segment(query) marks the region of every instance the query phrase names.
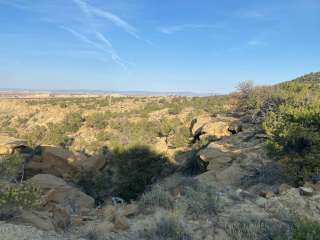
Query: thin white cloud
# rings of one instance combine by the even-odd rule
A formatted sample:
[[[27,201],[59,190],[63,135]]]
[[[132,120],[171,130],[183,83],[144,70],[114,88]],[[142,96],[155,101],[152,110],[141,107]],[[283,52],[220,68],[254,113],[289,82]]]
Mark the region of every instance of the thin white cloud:
[[[24,9],[29,9],[29,5],[28,5],[29,3],[28,2],[24,2],[13,0],[0,0],[0,4],[1,4],[17,8]]]
[[[93,16],[103,18],[110,21],[111,22],[136,38],[140,40],[140,38],[135,27],[134,27],[130,24],[118,16],[108,11],[100,9],[101,8],[94,7],[90,5],[84,0],[73,0],[74,3],[79,6],[79,7],[82,11],[87,17]]]
[[[114,48],[112,43],[103,33],[102,29],[105,29],[108,22],[118,27],[135,38],[144,41],[149,44],[152,42],[142,39],[138,34],[137,29],[120,17],[110,12],[89,4],[89,0],[71,0],[69,5],[66,6],[67,12],[62,11],[57,13],[56,11],[60,11],[62,6],[58,0],[50,2],[45,1],[37,3],[32,1],[18,0],[0,0],[0,6],[4,5],[37,13],[40,13],[46,17],[40,17],[40,21],[45,21],[60,26],[69,26],[61,28],[75,36],[74,37],[90,46],[96,50],[98,54],[104,53],[116,63],[127,70],[127,65],[133,65],[135,64],[123,60]]]
[[[124,61],[123,61],[112,47],[112,45],[100,32],[96,32],[97,39],[104,44],[102,44],[98,43],[89,39],[89,38],[82,34],[70,28],[63,26],[61,28],[72,34],[75,37],[88,45],[106,53],[110,54],[112,60],[119,65],[124,69],[127,70],[127,67]]]
[[[127,70],[127,64],[134,64],[122,60],[113,47],[113,45],[109,39],[104,36],[101,32],[97,31],[94,23],[99,19],[105,19],[109,21],[126,32],[138,39],[145,41],[149,44],[149,42],[140,38],[140,37],[137,33],[137,29],[124,20],[116,15],[108,11],[95,7],[91,5],[85,0],[72,0],[80,9],[86,17],[89,24],[89,29],[95,36],[95,41],[90,40],[89,37],[82,36],[78,36],[79,33],[72,35],[74,35],[91,45],[95,47],[105,51],[109,53],[113,61],[120,65]],[[85,37],[85,39],[82,38]]]
[[[111,48],[113,47],[111,42],[103,35],[99,32],[94,33],[96,34],[97,39],[104,43],[109,47]]]
[[[78,4],[78,6],[88,17],[90,14],[90,10],[88,5],[86,1],[84,0],[73,0],[73,1],[77,6]]]
[[[159,31],[162,33],[167,34],[172,34],[178,32],[190,30],[196,30],[210,28],[215,27],[214,25],[204,24],[184,24],[180,25],[175,25],[171,26],[159,27],[158,30]]]
[[[137,30],[132,26],[128,23],[119,17],[107,11],[104,11],[100,9],[94,8],[92,8],[92,13],[96,14],[95,15],[109,20],[122,29],[133,36],[138,39],[140,39],[140,38],[137,33]]]

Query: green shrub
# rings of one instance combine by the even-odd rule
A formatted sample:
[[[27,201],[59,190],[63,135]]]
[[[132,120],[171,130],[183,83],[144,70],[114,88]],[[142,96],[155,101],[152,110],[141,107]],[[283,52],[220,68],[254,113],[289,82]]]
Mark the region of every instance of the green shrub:
[[[190,130],[187,128],[182,126],[178,128],[177,128],[175,132],[171,142],[172,146],[172,147],[176,148],[185,147],[189,145],[190,143]]]
[[[60,108],[67,108],[69,106],[65,103],[61,103],[59,104]]]
[[[35,147],[41,144],[43,141],[46,135],[47,131],[46,127],[37,125],[32,129],[27,132],[24,137],[27,141],[29,146],[31,147]]]
[[[62,123],[64,133],[65,132],[77,132],[80,128],[82,126],[83,120],[82,115],[80,113],[74,112],[76,113],[71,113],[66,116]]]
[[[280,231],[277,234],[276,232],[272,234],[272,240],[318,240],[320,235],[320,225],[318,222],[314,222],[305,220],[298,219],[292,223],[292,225],[289,229]]]
[[[100,129],[105,129],[103,128],[107,127],[109,119],[110,119],[111,114],[108,112],[103,113],[97,112],[87,117],[86,121],[89,126],[93,128]]]
[[[305,180],[311,177],[319,174],[320,166],[320,102],[318,103],[312,103],[305,105],[300,104],[297,106],[285,104],[280,106],[276,112],[269,113],[263,125],[266,132],[269,137],[268,146],[270,153],[277,155],[283,165],[287,170],[288,174],[296,179],[298,185],[300,184]]]
[[[113,136],[108,132],[103,131],[99,131],[96,136],[96,139],[100,142],[105,142],[112,139]]]
[[[163,156],[150,150],[147,146],[135,146],[129,149],[121,149],[123,150],[116,149],[111,164],[116,169],[116,173],[117,182],[115,186],[116,187],[115,194],[120,197],[128,201],[132,199],[135,199],[145,191],[146,187],[158,179],[162,177],[162,175],[166,170],[170,169],[169,165],[169,161]]]
[[[147,228],[140,232],[140,236],[142,239],[151,240],[192,240],[192,239],[191,235],[187,232],[187,228],[184,225],[181,219],[180,219],[176,216],[172,214],[167,214],[163,216],[162,216],[154,223],[153,223]]]
[[[169,210],[174,208],[174,200],[173,198],[168,191],[165,191],[160,185],[156,185],[152,190],[143,194],[140,199],[138,203],[139,208],[141,212],[154,212],[157,208],[161,208],[168,209]]]
[[[110,122],[110,126],[118,132],[112,136],[111,143],[112,146],[119,146],[123,145],[132,146],[146,144],[151,144],[155,143],[156,138],[159,134],[159,128],[157,123],[146,119],[142,119],[136,122],[130,122],[126,119],[121,118],[119,119],[114,119]]]
[[[250,216],[242,216],[238,217],[234,217],[228,220],[225,226],[225,230],[232,240],[278,240],[282,239],[283,234],[286,234],[286,228],[280,224],[276,224],[273,222],[259,218]]]
[[[320,236],[320,224],[316,222],[304,221],[299,220],[294,226],[292,232],[292,240],[318,240]]]
[[[12,178],[14,179],[18,177],[19,173],[23,172],[22,171],[24,161],[22,157],[18,154],[15,154],[11,155],[3,157],[0,158],[0,178],[8,178],[8,179]]]
[[[171,115],[176,115],[180,113],[183,109],[183,107],[181,105],[175,104],[173,105],[168,109],[168,113]]]
[[[165,137],[167,142],[170,146],[174,148],[185,147],[189,145],[190,141],[190,130],[187,128],[183,126],[182,122],[178,119],[174,118],[175,119],[163,119],[160,121],[160,125],[157,129],[159,137]]]
[[[46,135],[43,140],[43,142],[47,144],[56,145],[67,146],[71,144],[72,140],[71,138],[70,138],[66,135],[64,127],[60,124],[57,124],[49,123]]]
[[[222,205],[219,194],[217,192],[214,188],[210,186],[206,186],[194,185],[195,186],[185,188],[185,192],[183,194],[184,198],[182,200],[186,207],[185,211],[187,216],[191,216],[193,218],[198,219],[204,216],[214,216],[218,214],[222,209]]]
[[[174,134],[176,128],[177,129],[181,124],[181,122],[177,119],[165,119],[167,118],[160,120],[159,133],[160,137],[167,137],[173,134]]]
[[[22,127],[26,125],[29,120],[30,119],[26,118],[18,117],[16,121],[18,126]]]
[[[41,191],[36,187],[32,185],[27,183],[11,184],[6,184],[2,183],[0,186],[0,211],[2,208],[2,210],[6,208],[23,208],[30,209],[38,207],[41,205]]]
[[[230,95],[216,95],[218,96],[200,97],[193,97],[188,104],[198,111],[201,110],[213,114],[220,113],[224,113],[230,110],[229,108],[231,97]]]

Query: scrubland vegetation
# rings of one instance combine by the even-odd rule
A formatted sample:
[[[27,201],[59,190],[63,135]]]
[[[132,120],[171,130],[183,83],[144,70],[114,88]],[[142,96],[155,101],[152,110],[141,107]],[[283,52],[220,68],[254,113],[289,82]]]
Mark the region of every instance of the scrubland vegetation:
[[[240,157],[257,152],[247,143],[263,144],[263,149],[274,164],[279,165],[292,187],[299,187],[319,181],[320,151],[320,74],[311,74],[292,81],[270,86],[256,86],[248,81],[240,84],[237,92],[225,96],[196,97],[115,97],[25,100],[22,104],[30,110],[18,116],[13,113],[2,114],[0,120],[1,130],[8,132],[15,137],[25,139],[30,149],[27,157],[21,153],[13,153],[0,158],[0,220],[8,220],[15,216],[15,211],[41,208],[44,194],[39,187],[29,183],[28,178],[33,177],[25,174],[25,166],[41,155],[39,146],[50,145],[59,146],[58,157],[62,156],[61,152],[75,153],[75,156],[103,158],[104,162],[99,169],[93,168],[83,168],[75,174],[70,176],[58,175],[94,199],[97,206],[102,207],[117,198],[123,204],[135,204],[140,215],[154,219],[149,223],[134,232],[141,239],[170,239],[175,240],[198,239],[199,232],[213,230],[206,235],[215,236],[217,229],[223,229],[230,239],[239,240],[304,240],[319,240],[320,228],[319,221],[312,219],[305,219],[293,213],[286,218],[280,217],[235,216],[223,214],[236,204],[247,204],[239,194],[244,191],[238,191],[238,197],[229,193],[240,185],[226,187],[226,183],[219,184],[218,179],[208,183],[200,178],[213,171],[217,171],[212,175],[219,175],[219,164],[211,166],[211,162],[204,157],[209,152],[218,163],[227,151],[234,151],[224,167],[229,167],[235,162],[240,162],[244,169],[251,167],[257,170],[256,163],[260,158],[255,159],[254,163],[242,164],[240,159],[234,154],[241,152]],[[223,137],[217,134],[215,123],[236,117],[240,123],[235,127],[229,123]],[[234,136],[236,149],[232,149],[230,142],[223,142],[226,138]],[[237,135],[243,132],[242,142],[238,142]],[[303,188],[300,192],[305,197],[309,192]],[[98,234],[92,231],[92,238],[100,239]],[[252,193],[247,192],[248,201],[252,201]],[[218,144],[223,144],[223,148],[216,150]],[[49,114],[43,114],[46,108]],[[231,169],[230,178],[234,174]]]
[[[90,128],[96,133],[95,137],[94,146],[80,146],[83,147],[93,147],[94,150],[106,144],[110,148],[120,148],[124,146],[132,146],[142,144],[152,145],[157,137],[164,137],[169,138],[173,148],[176,148],[188,146],[190,135],[188,121],[202,112],[211,114],[227,112],[229,108],[229,96],[215,96],[203,98],[197,97],[191,98],[184,97],[147,99],[145,98],[125,98],[119,97],[100,99],[58,99],[33,101],[26,101],[29,106],[52,107],[58,107],[71,111],[59,122],[49,122],[44,125],[32,117],[24,118],[23,122],[19,117],[15,123],[10,124],[9,117],[2,120],[2,129],[15,133],[20,137],[26,138],[31,146],[36,146],[42,144],[60,145],[66,147],[72,147],[74,138],[72,134],[77,132],[81,128]],[[188,109],[188,116],[181,120],[177,115]],[[161,110],[166,111],[154,118],[150,118],[150,114]],[[131,110],[129,110],[132,106],[141,106]],[[31,126],[24,130],[27,123]],[[118,109],[118,104],[120,104],[120,111]],[[117,106],[113,110],[112,106]],[[90,109],[90,113],[85,113]],[[62,108],[60,104],[64,104]],[[123,102],[123,109],[121,106]],[[30,123],[34,121],[37,123]]]
[[[9,218],[13,216],[14,212],[20,208],[25,209],[31,209],[39,207],[41,203],[41,193],[40,189],[33,185],[22,181],[23,177],[23,160],[21,156],[17,154],[1,158],[0,161],[0,220],[4,220]],[[9,180],[11,181],[2,181],[5,179]]]
[[[288,174],[295,178],[297,184],[303,184],[304,181],[319,175],[320,157],[319,153],[320,147],[320,88],[318,74],[312,74],[292,81],[269,87],[254,87],[248,83],[242,86],[240,98],[241,107],[245,106],[247,110],[251,110],[264,116],[262,123],[264,129],[269,138],[267,144],[270,154],[276,156],[286,169]]]

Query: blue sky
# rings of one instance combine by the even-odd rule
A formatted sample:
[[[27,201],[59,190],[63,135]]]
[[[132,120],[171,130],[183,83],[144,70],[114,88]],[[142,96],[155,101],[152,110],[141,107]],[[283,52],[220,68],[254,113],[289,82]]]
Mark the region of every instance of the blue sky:
[[[320,0],[270,0],[266,1],[256,0],[138,0],[0,0],[0,88],[121,90],[184,91],[221,93],[233,91],[238,82],[244,80],[252,80],[259,84],[270,84],[290,79],[309,72],[320,70]]]

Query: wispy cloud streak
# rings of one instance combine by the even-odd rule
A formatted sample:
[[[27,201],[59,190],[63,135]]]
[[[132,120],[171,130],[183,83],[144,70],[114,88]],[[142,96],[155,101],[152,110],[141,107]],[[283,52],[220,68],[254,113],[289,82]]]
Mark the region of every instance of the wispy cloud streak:
[[[190,30],[195,30],[211,28],[215,27],[214,25],[204,24],[183,24],[181,25],[177,25],[161,27],[158,28],[158,31],[165,34],[173,34],[177,32],[185,31]]]
[[[135,28],[125,21],[117,16],[109,12],[101,10],[96,8],[92,8],[92,11],[95,15],[109,20],[119,27],[126,31],[128,33],[135,37],[135,38],[140,39],[139,34],[138,36],[137,31]]]
[[[61,13],[56,13],[56,11],[60,11],[62,6],[60,1],[40,1],[38,4],[32,1],[18,0],[0,0],[0,6],[4,5],[28,11],[45,15],[46,19],[39,18],[60,27],[62,25],[62,29],[73,35],[77,39],[94,49],[97,55],[105,54],[104,55],[103,59],[109,58],[124,69],[127,70],[129,65],[134,65],[134,63],[127,62],[120,57],[110,39],[104,35],[109,23],[119,28],[135,38],[151,44],[149,41],[145,40],[140,37],[136,28],[120,17],[111,12],[90,4],[88,0],[74,0],[68,1],[66,8],[71,15],[66,16],[65,12]]]
[[[94,48],[104,52],[110,54],[112,60],[119,65],[124,69],[127,70],[127,67],[125,62],[121,59],[117,53],[113,48],[111,43],[99,32],[96,32],[96,36],[97,38],[101,43],[101,44],[95,41],[89,39],[89,38],[82,34],[70,28],[63,26],[61,28],[66,31],[70,33],[79,40]]]
[[[109,48],[112,48],[113,47],[111,42],[103,35],[99,32],[94,33],[96,34],[97,39],[98,39],[102,42],[106,44]]]
[[[140,40],[140,38],[135,27],[134,27],[130,24],[118,16],[110,12],[90,5],[84,0],[73,0],[74,3],[82,10],[85,15],[89,17],[92,16],[103,18],[111,22],[136,38]]]

